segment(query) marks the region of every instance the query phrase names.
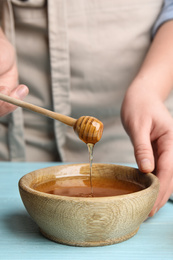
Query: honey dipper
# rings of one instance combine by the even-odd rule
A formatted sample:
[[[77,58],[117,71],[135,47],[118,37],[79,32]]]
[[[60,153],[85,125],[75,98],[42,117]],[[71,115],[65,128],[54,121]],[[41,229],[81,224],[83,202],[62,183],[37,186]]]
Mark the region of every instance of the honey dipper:
[[[78,119],[75,119],[71,117],[57,113],[29,103],[0,93],[0,100],[10,103],[15,105],[44,115],[53,119],[55,119],[67,125],[72,126],[75,132],[83,142],[95,144],[96,143],[101,139],[103,131],[103,123],[96,118],[95,117],[87,116],[82,116]]]

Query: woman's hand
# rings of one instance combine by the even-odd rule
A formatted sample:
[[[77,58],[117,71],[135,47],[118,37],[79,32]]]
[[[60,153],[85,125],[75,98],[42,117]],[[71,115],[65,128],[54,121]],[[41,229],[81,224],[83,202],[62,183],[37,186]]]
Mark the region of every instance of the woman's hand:
[[[28,88],[24,85],[18,85],[18,74],[16,62],[15,52],[13,47],[8,41],[3,33],[1,29],[0,30],[0,81],[0,93],[1,93],[14,97],[18,99],[23,99],[28,93]],[[17,107],[13,105],[2,101],[0,101],[0,116],[3,116],[13,111],[13,110]]]
[[[126,93],[122,107],[121,116],[124,127],[132,141],[134,147],[134,151],[137,163],[140,170],[145,173],[154,171],[160,181],[160,188],[158,197],[150,214],[152,216],[166,203],[173,191],[173,119],[172,117],[166,108],[162,100],[153,92],[148,92],[142,82],[138,81],[131,85]]]
[[[150,47],[142,65],[138,73],[126,93],[123,101],[121,115],[123,124],[133,143],[136,160],[140,170],[145,173],[154,171],[160,181],[160,188],[157,200],[150,214],[150,217],[165,204],[173,191],[173,118],[164,105],[164,101],[172,90],[173,82],[173,70],[172,66],[173,62],[173,20],[165,22],[158,30]]]

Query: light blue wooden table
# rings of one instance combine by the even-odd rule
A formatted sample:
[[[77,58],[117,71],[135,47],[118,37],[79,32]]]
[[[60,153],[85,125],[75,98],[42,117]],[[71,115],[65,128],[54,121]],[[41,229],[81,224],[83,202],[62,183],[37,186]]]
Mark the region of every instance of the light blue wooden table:
[[[147,260],[152,259],[163,260],[168,259],[173,260],[173,203],[169,201],[154,217],[149,219],[142,224],[137,234],[132,238],[124,242],[110,246],[85,248],[62,245],[48,240],[41,235],[37,226],[30,218],[23,205],[18,190],[18,181],[23,175],[33,170],[50,166],[57,165],[57,163],[6,163],[2,162],[0,165],[0,259],[3,260],[9,259],[10,260],[40,259],[55,260],[57,259],[62,260],[112,260],[132,260]]]

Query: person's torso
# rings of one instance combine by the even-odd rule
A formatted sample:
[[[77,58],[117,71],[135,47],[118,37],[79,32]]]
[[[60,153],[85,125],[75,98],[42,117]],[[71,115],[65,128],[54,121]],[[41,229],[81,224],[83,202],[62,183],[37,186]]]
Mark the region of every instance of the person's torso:
[[[100,142],[95,145],[94,154],[94,161],[119,162],[134,162],[133,148],[121,124],[120,117],[120,110],[123,97],[130,83],[135,76],[143,60],[151,42],[151,29],[161,9],[163,1],[154,0],[150,1],[124,0],[99,0],[95,1],[89,0],[85,1],[75,0],[68,1],[44,0],[35,1],[29,0],[25,2],[17,0],[11,0],[14,15],[15,27],[16,48],[18,55],[20,82],[28,85],[30,92],[26,100],[40,106],[77,118],[83,115],[94,116],[104,122],[104,133]],[[88,154],[86,146],[74,133],[73,129],[60,123],[28,111],[23,111],[24,121],[24,132],[26,159],[31,160],[56,160],[57,154],[55,144],[57,145],[62,161],[88,161]]]

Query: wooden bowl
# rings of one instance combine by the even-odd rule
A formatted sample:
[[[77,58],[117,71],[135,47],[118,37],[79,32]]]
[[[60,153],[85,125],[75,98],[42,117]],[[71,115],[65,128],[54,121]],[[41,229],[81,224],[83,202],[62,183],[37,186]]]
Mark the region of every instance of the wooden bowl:
[[[116,179],[135,183],[143,186],[142,190],[128,194],[115,196],[101,197],[72,197],[50,194],[35,190],[34,185],[52,180],[56,180],[60,177],[64,177],[75,176],[75,178],[80,176],[89,177],[90,169],[88,164],[74,164],[72,165],[64,165],[45,168],[37,170],[27,174],[20,179],[19,184],[19,188],[22,200],[29,214],[39,227],[43,235],[54,241],[65,244],[79,246],[99,246],[108,245],[124,241],[130,238],[136,234],[140,225],[147,217],[153,206],[157,196],[159,188],[159,182],[156,176],[150,173],[146,174],[141,173],[138,169],[111,164],[93,164],[93,178],[98,179],[103,178]]]

